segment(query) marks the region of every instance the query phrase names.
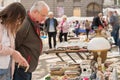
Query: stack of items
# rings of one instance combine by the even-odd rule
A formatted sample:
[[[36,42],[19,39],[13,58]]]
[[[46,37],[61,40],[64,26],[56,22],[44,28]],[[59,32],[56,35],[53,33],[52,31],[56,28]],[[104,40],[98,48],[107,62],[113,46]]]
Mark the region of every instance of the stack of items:
[[[80,78],[81,71],[80,64],[78,63],[70,63],[66,69],[65,73],[64,73],[67,77],[69,79],[73,79]]]
[[[59,63],[58,65],[58,63],[55,65],[50,66],[50,74],[51,80],[55,80],[53,79],[58,80],[74,80],[79,79],[80,80],[80,76],[81,72],[80,64],[74,63],[66,64],[68,63],[64,64],[63,63],[61,64]]]
[[[65,69],[67,65],[67,63],[65,62],[56,62],[56,64],[50,66],[50,75],[53,76],[63,76],[65,71]]]

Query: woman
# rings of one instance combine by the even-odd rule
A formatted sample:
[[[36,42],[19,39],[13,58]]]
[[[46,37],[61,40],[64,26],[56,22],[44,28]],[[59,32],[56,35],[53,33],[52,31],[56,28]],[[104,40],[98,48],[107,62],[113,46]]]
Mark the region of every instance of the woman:
[[[89,21],[87,20],[86,19],[85,26],[87,38],[88,39],[89,32],[91,28],[90,25]]]
[[[60,42],[63,42],[62,36],[64,36],[64,41],[67,42],[67,37],[69,29],[69,23],[67,21],[67,16],[65,15],[62,16],[62,20],[59,24],[58,27],[57,27],[60,32],[59,34],[59,38]]]
[[[75,32],[77,38],[79,36],[80,24],[78,20],[75,21],[75,27],[74,25],[75,28]]]
[[[14,44],[15,45],[14,43],[16,32],[19,30],[20,26],[22,23],[25,17],[26,13],[25,8],[18,2],[14,2],[16,3],[13,3],[9,5],[0,12],[0,80],[11,80],[12,78],[13,70],[14,64],[13,66],[14,61],[20,65],[25,67],[29,67],[29,66],[26,60],[21,56],[19,52],[14,49],[15,48]]]

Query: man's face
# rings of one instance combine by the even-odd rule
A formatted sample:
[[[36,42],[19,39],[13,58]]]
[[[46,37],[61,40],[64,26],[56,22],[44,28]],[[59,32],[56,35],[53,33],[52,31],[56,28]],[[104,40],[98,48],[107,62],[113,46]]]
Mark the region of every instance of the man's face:
[[[46,8],[42,8],[42,10],[36,14],[36,21],[38,21],[40,23],[45,21],[46,17],[48,14],[48,9]]]
[[[53,14],[51,14],[50,13],[49,18],[53,18]]]

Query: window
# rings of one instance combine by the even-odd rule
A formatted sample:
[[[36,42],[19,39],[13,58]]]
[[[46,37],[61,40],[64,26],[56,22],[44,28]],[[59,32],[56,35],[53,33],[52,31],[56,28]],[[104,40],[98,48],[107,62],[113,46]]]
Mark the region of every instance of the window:
[[[100,9],[99,5],[98,5],[94,3],[90,4],[87,8],[87,10],[92,11],[92,10],[96,11],[100,11]]]
[[[116,5],[120,5],[120,0],[116,0],[115,3]]]
[[[11,3],[16,2],[20,2],[20,0],[0,0],[0,10],[4,7],[10,4]]]
[[[57,0],[58,3],[63,2],[65,1],[63,0]]]
[[[95,3],[92,3],[88,5],[87,8],[87,16],[97,16],[100,11],[101,13],[100,6],[99,5]]]
[[[57,17],[62,17],[63,14],[64,16],[64,7],[57,7]]]
[[[79,16],[81,16],[81,12],[80,7],[74,7],[73,12],[73,16],[81,17]]]
[[[74,2],[80,2],[82,0],[74,0]]]
[[[4,0],[1,0],[0,3],[0,7],[3,7],[4,5]]]

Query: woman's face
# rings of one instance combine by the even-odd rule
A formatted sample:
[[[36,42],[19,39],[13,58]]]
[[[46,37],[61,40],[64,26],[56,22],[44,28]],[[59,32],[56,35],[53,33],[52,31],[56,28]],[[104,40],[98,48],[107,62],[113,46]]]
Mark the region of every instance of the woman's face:
[[[63,21],[66,21],[68,19],[64,18],[63,17]]]

